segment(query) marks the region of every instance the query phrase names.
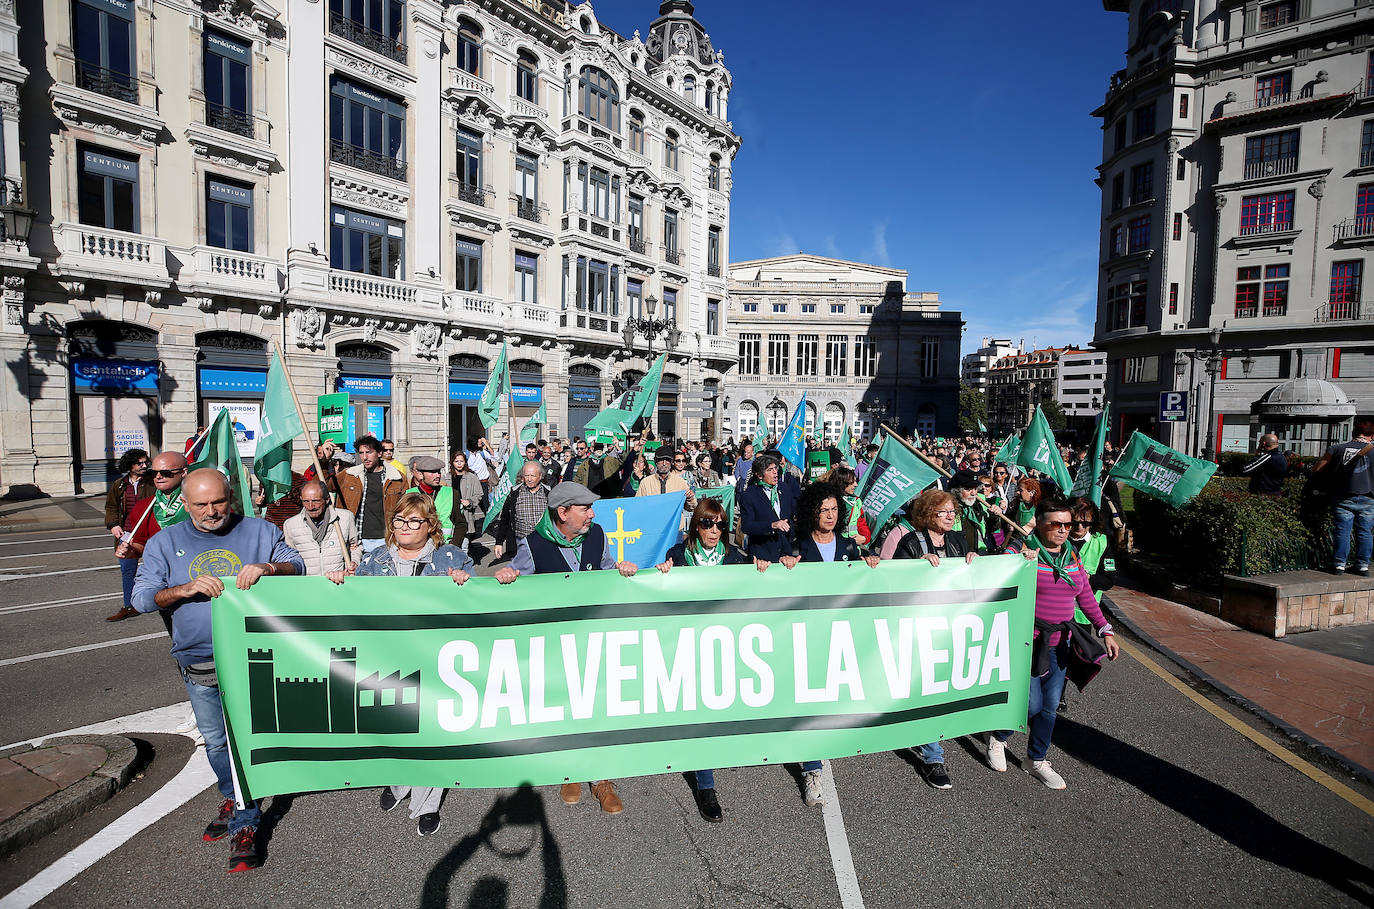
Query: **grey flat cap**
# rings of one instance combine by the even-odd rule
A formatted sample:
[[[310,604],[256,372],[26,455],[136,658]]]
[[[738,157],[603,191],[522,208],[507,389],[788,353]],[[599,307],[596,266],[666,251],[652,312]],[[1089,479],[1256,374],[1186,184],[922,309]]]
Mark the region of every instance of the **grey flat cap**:
[[[549,493],[547,497],[547,507],[551,509],[576,505],[590,505],[597,501],[600,497],[584,486],[575,482],[566,481],[558,484]]]
[[[436,457],[432,456],[422,456],[415,459],[415,469],[421,471],[442,471],[444,467],[443,461]]]

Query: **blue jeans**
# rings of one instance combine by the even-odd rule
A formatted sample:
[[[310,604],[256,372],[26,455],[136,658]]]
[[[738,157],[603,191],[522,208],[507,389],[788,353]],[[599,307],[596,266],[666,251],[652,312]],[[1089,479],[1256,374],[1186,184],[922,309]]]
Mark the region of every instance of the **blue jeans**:
[[[1374,497],[1364,496],[1351,496],[1334,504],[1332,511],[1333,525],[1333,558],[1335,567],[1344,567],[1351,553],[1352,529],[1354,540],[1354,568],[1367,568],[1371,560],[1371,547],[1374,542]]]
[[[132,606],[132,594],[139,564],[139,558],[118,558],[123,590],[123,606]]]
[[[713,770],[696,770],[695,775],[696,788],[699,790],[714,788],[714,774]]]
[[[218,790],[225,799],[234,798],[233,782],[227,743],[227,735],[219,688],[202,686],[193,682],[184,667],[181,672],[194,714],[198,730],[204,740],[206,756],[216,776]],[[231,836],[246,827],[256,828],[261,818],[259,802],[252,802],[242,809],[236,809],[229,823],[229,832]]]
[[[1059,703],[1062,697],[1066,679],[1066,667],[1061,665],[1060,654],[1067,645],[1067,640],[1061,640],[1059,645],[1049,650],[1049,671],[1044,677],[1030,678],[1028,712],[1029,741],[1027,747],[1027,757],[1033,761],[1043,760],[1048,754]],[[994,734],[999,741],[1006,742],[1014,732],[1005,730]]]
[[[921,761],[926,764],[944,763],[944,754],[941,742],[937,741],[932,743],[914,746],[913,750],[917,753]]]
[[[813,760],[800,763],[801,769],[804,772],[818,771],[822,769],[822,762],[818,760]]]

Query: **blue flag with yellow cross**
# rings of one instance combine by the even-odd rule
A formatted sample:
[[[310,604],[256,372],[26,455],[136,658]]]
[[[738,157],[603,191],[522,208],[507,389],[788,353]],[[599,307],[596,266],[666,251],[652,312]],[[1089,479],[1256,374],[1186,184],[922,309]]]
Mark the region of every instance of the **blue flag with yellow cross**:
[[[629,498],[601,499],[594,503],[594,520],[605,532],[612,557],[618,562],[627,560],[633,562],[642,570],[663,562],[669,548],[679,542],[681,517],[687,492],[678,492]]]

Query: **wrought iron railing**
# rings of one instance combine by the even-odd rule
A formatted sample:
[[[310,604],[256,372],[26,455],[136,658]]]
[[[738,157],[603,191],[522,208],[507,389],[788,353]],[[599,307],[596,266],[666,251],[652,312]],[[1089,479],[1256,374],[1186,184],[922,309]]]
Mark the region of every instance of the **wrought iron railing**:
[[[223,105],[207,102],[206,107],[206,124],[210,127],[250,138],[254,137],[254,124],[252,116],[246,112],[236,110]]]
[[[1244,179],[1253,179],[1276,176],[1281,176],[1296,173],[1298,169],[1298,156],[1294,156],[1249,162],[1244,165]]]
[[[635,254],[642,255],[646,255],[646,241],[642,235],[632,233],[629,238],[628,242],[630,251]]]
[[[331,12],[329,26],[331,32],[349,41],[403,64],[407,64],[407,47],[400,39],[382,34],[364,26],[345,16]]]
[[[460,201],[479,206],[485,207],[487,203],[486,193],[483,188],[475,185],[464,183],[458,183],[457,196]]]
[[[132,75],[78,60],[76,64],[76,87],[133,104],[139,104],[139,95],[137,83]]]
[[[1374,319],[1374,305],[1368,305],[1358,300],[1330,300],[1318,306],[1314,321],[1323,322],[1369,319]]]
[[[1374,236],[1374,215],[1347,219],[1336,224],[1334,230],[1334,239],[1338,241],[1355,238]]]
[[[664,260],[668,263],[676,266],[681,264],[681,253],[679,249],[675,247],[665,247],[663,252]]]
[[[407,162],[335,139],[331,139],[330,148],[330,157],[332,161],[400,181],[405,181],[407,177]]]

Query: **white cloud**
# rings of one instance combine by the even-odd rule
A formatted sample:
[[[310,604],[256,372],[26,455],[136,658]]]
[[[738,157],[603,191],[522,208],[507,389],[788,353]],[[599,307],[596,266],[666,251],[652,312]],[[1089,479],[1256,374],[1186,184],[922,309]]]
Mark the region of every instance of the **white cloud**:
[[[887,234],[888,224],[884,221],[874,225],[872,232],[872,243],[862,258],[864,262],[888,267],[891,263],[887,242]]]

